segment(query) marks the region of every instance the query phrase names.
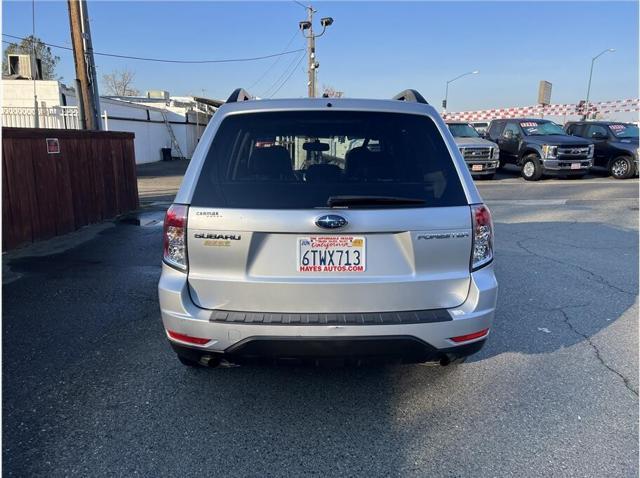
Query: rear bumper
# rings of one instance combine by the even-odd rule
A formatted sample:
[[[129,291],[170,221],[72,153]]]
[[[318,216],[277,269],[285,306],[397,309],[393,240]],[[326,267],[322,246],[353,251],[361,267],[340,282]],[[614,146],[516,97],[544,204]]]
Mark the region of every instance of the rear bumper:
[[[444,356],[461,356],[479,350],[469,346],[475,343],[483,343],[486,336],[458,344],[450,338],[474,333],[491,327],[497,296],[497,283],[491,265],[472,273],[468,296],[463,304],[454,308],[435,311],[419,311],[418,320],[401,320],[408,312],[398,312],[398,321],[378,320],[369,323],[365,316],[382,316],[382,314],[361,314],[363,319],[356,323],[348,323],[346,319],[342,320],[347,314],[300,314],[301,320],[295,323],[265,322],[264,317],[269,314],[249,313],[253,316],[262,316],[261,322],[220,320],[219,311],[198,308],[191,299],[186,275],[163,264],[163,270],[159,285],[159,298],[164,328],[187,336],[210,339],[205,345],[199,346],[169,338],[174,348],[199,355],[204,353],[227,356],[232,359],[259,355],[274,356],[275,351],[282,350],[284,355],[296,355],[305,350],[324,356],[339,356],[348,350],[350,356],[367,356],[373,350],[380,355],[396,355],[397,351],[405,351],[409,361],[424,361],[439,360]],[[309,323],[311,315],[319,319],[316,323]],[[328,322],[330,316],[340,317],[334,322]],[[411,360],[417,357],[425,360]]]
[[[169,342],[177,354],[194,362],[203,362],[203,357],[208,357],[207,363],[213,358],[215,363],[222,359],[235,363],[292,363],[340,360],[347,363],[366,361],[398,362],[407,363],[442,362],[447,363],[476,353],[484,346],[485,338],[471,343],[446,349],[437,349],[428,344],[413,337],[392,336],[388,337],[364,337],[342,338],[325,337],[312,339],[308,338],[256,337],[245,339],[223,352],[213,352],[199,348],[185,346],[175,342]]]

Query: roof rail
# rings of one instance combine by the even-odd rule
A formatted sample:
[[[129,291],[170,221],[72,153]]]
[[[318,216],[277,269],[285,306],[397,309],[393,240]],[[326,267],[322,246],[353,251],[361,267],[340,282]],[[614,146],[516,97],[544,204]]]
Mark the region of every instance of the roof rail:
[[[408,89],[399,93],[391,99],[396,100],[414,102],[425,104],[429,104],[426,100],[417,90],[413,89]]]
[[[226,102],[229,103],[243,101],[251,100],[253,98],[252,97],[248,92],[241,88],[236,88],[238,89],[234,90],[227,100]]]

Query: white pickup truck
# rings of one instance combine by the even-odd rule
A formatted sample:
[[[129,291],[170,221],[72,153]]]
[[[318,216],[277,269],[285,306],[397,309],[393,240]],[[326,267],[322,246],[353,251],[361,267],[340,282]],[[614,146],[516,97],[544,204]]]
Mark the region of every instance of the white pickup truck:
[[[446,122],[464,159],[472,175],[482,177],[489,179],[493,178],[499,165],[499,148],[497,144],[482,138],[473,126],[465,122]]]

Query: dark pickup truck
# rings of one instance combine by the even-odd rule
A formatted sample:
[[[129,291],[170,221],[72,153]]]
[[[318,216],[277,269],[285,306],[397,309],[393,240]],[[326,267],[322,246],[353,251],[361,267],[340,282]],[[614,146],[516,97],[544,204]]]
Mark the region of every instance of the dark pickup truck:
[[[605,168],[611,176],[617,179],[624,179],[632,177],[638,174],[638,166],[639,130],[636,124],[606,121],[581,121],[577,122],[568,122],[565,126],[565,130],[568,134],[584,138],[593,141],[595,145],[594,166],[600,168]]]
[[[523,118],[492,120],[488,128],[487,139],[498,144],[500,151],[500,166],[508,162],[520,166],[522,176],[525,180],[532,181],[538,180],[544,175],[583,176],[588,172],[592,165],[594,146],[592,142],[585,139],[567,135],[559,125],[548,120]]]

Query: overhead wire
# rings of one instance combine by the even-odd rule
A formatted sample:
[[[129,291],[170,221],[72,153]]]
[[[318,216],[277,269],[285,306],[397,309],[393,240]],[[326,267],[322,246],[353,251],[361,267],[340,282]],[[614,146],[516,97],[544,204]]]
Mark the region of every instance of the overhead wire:
[[[263,92],[262,97],[266,97],[270,96],[272,91],[278,87],[281,82],[291,70],[294,65],[296,61],[295,56],[287,65],[279,77]]]
[[[302,60],[307,55],[303,54],[302,54],[293,69],[282,83],[270,96],[270,98],[274,96],[278,93],[278,92],[288,81],[291,77],[296,71]]]
[[[142,61],[166,63],[193,64],[209,64],[220,63],[243,62],[262,60],[291,54],[304,51],[304,47],[299,49],[285,51],[278,53],[252,57],[240,58],[215,59],[199,60],[181,60],[144,57],[102,52],[94,51],[93,55]],[[67,46],[57,45],[52,43],[42,42],[45,46],[67,50],[72,50],[72,48]],[[2,33],[2,35],[12,39],[26,40],[26,38],[8,34]]]
[[[282,56],[278,56],[274,61],[259,78],[252,83],[247,89],[250,90],[262,81],[268,74],[281,60]],[[283,49],[285,52],[298,35],[298,32],[296,31]]]

